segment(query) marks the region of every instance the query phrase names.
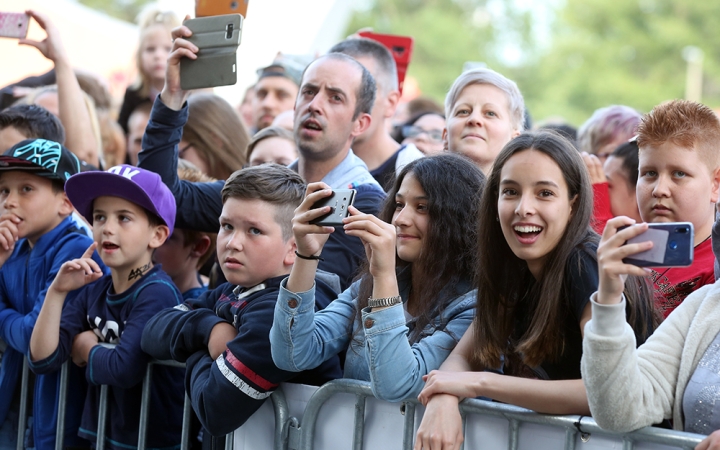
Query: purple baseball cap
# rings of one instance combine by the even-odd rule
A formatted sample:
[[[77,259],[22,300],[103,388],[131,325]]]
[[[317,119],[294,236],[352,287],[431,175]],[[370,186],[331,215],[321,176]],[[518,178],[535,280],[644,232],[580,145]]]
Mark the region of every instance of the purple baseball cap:
[[[113,196],[125,199],[146,209],[160,218],[169,227],[169,236],[173,233],[176,210],[176,202],[172,193],[157,174],[138,167],[127,165],[117,165],[104,172],[98,171],[79,173],[70,177],[65,184],[65,190],[71,202],[78,212],[92,224],[93,220],[93,201],[97,198],[103,196]]]

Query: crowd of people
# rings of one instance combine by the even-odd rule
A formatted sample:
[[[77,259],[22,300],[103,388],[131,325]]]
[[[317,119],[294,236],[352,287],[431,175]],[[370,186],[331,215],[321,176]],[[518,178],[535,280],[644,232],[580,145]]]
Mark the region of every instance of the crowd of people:
[[[72,67],[58,30],[41,11],[26,12],[48,33],[44,41],[20,40],[20,44],[34,47],[55,65],[51,72],[23,80],[0,90],[0,449],[14,448],[20,431],[26,448],[54,449],[58,416],[64,416],[64,447],[89,448],[97,443],[99,386],[109,385],[105,446],[117,450],[137,447],[142,381],[152,358],[185,362],[185,368],[159,367],[153,371],[147,446],[179,449],[185,391],[193,404],[193,447],[219,449],[224,435],[243,425],[282,382],[319,385],[341,377],[369,381],[376,398],[394,402],[417,398],[427,407],[415,438],[415,450],[458,450],[464,438],[458,402],[475,397],[522,406],[542,413],[592,415],[603,428],[624,432],[653,424],[708,435],[697,449],[720,449],[720,285],[715,284],[720,244],[720,222],[715,222],[720,186],[720,118],[706,105],[672,99],[643,114],[621,104],[600,108],[579,128],[553,121],[533,127],[517,83],[490,69],[476,68],[458,74],[442,106],[424,97],[402,104],[392,52],[375,40],[351,36],[314,59],[282,55],[257,72],[257,81],[237,108],[211,92],[181,89],[180,61],[198,57],[190,32],[172,12],[148,11],[140,22],[136,83],[128,87],[119,111],[114,111],[104,82]],[[648,223],[690,222],[694,230],[694,259],[688,267],[636,267],[626,259],[654,247],[651,241],[627,243],[648,230]],[[316,223],[333,208],[314,206],[340,188],[356,190],[341,226]],[[19,431],[21,372],[26,359],[32,372],[29,428]],[[70,358],[67,408],[59,411],[60,367]]]

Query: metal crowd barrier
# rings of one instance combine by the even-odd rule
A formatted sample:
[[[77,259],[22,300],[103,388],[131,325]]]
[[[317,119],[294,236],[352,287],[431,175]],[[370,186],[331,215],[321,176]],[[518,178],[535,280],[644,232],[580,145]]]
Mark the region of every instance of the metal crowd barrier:
[[[138,450],[145,450],[146,445],[150,400],[150,392],[154,365],[160,365],[173,367],[184,368],[186,364],[173,361],[164,361],[154,360],[148,364],[143,382],[138,440]],[[58,399],[58,419],[56,427],[56,439],[55,450],[62,450],[64,442],[65,412],[67,401],[67,390],[69,365],[73,362],[69,359],[62,365],[60,377],[60,389]],[[28,413],[27,406],[29,394],[29,368],[27,359],[25,357],[22,371],[20,409],[18,424],[17,450],[23,450]],[[101,450],[105,449],[107,413],[108,385],[101,385],[100,392],[96,449]],[[181,450],[188,450],[190,445],[190,430],[192,414],[192,409],[189,397],[186,392],[184,400],[181,445]],[[234,432],[226,434],[225,450],[232,450]],[[109,348],[115,347],[109,344],[100,344]],[[286,415],[280,415],[281,420],[285,419]]]
[[[508,450],[517,450],[519,446],[519,435],[522,424],[535,424],[565,429],[564,450],[576,450],[579,435],[583,442],[595,435],[607,436],[622,439],[623,450],[635,450],[637,443],[652,443],[692,450],[706,436],[652,427],[648,427],[629,433],[616,433],[604,430],[590,417],[572,416],[558,416],[538,414],[526,409],[510,405],[474,399],[465,399],[460,405],[464,430],[467,436],[466,421],[469,414],[505,418],[508,422]],[[352,450],[362,450],[365,421],[365,403],[367,398],[374,397],[369,383],[356,380],[342,379],[329,382],[317,389],[307,402],[301,420],[290,415],[288,405],[281,386],[270,396],[275,417],[273,450],[312,450],[319,412],[327,400],[337,394],[350,394],[355,396]],[[139,430],[138,450],[146,449],[147,422],[149,411],[150,391],[153,367],[157,365],[184,367],[184,364],[173,361],[153,361],[148,366],[143,383]],[[415,409],[419,403],[413,400],[402,403],[401,410],[404,415],[403,438],[403,450],[411,450],[414,444],[415,430]],[[63,446],[64,430],[64,413],[67,397],[68,360],[62,367],[59,400],[59,414],[56,432],[56,449],[61,450]],[[17,450],[22,450],[27,419],[27,408],[29,371],[27,361],[24,362],[22,375],[20,416],[19,421]],[[104,450],[107,407],[108,386],[104,384],[101,388],[96,449]],[[191,409],[189,397],[185,394],[182,430],[181,450],[189,449]],[[234,432],[226,435],[225,450],[233,450]]]
[[[466,422],[468,414],[475,414],[505,418],[509,423],[508,450],[517,450],[519,445],[519,433],[523,423],[536,424],[565,429],[564,450],[573,450],[577,448],[578,434],[584,443],[593,435],[609,436],[622,439],[623,450],[636,450],[636,443],[646,442],[678,447],[685,449],[693,449],[706,436],[652,427],[648,427],[629,433],[616,433],[601,429],[592,418],[577,416],[556,416],[540,414],[520,407],[493,402],[474,399],[465,399],[460,405],[464,431],[467,436]],[[288,450],[312,450],[313,446],[318,415],[325,402],[336,394],[352,394],[356,395],[353,434],[353,450],[362,450],[365,418],[365,402],[368,397],[373,397],[370,384],[362,381],[343,379],[329,382],[319,388],[310,398],[304,410],[302,421],[295,418],[286,419],[283,423],[287,438],[283,440]],[[404,415],[403,440],[403,450],[409,450],[413,448],[415,433],[415,408],[419,403],[415,401],[402,402],[401,410]],[[281,419],[276,406],[275,411],[276,421]]]

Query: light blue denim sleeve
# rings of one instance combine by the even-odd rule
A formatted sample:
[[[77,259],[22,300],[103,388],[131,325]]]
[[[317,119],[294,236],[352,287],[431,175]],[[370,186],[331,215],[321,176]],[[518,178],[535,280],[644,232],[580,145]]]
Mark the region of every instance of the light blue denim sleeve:
[[[353,284],[322,310],[315,312],[315,285],[306,292],[295,293],[286,289],[287,277],[281,284],[277,302],[275,306],[273,325],[270,331],[271,352],[273,360],[277,367],[284,370],[296,372],[315,368],[326,360],[347,348],[352,337],[352,323],[355,317],[358,283]]]
[[[416,398],[424,386],[423,376],[440,366],[448,356],[473,320],[476,291],[473,290],[455,299],[443,312],[442,316],[434,319],[422,332],[420,341],[411,345],[408,339],[408,328],[406,324],[402,305],[397,305],[371,313],[369,307],[362,310],[362,322],[365,333],[367,362],[370,368],[372,390],[375,396],[384,400],[395,402]]]

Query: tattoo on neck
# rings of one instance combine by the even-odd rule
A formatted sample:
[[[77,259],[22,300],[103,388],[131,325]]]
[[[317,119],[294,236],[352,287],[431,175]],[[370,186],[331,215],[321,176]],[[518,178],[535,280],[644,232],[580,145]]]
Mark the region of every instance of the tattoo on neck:
[[[131,270],[130,275],[129,273],[128,281],[130,281],[134,279],[142,277],[144,273],[151,269],[151,262],[148,262],[147,264],[141,267]]]

